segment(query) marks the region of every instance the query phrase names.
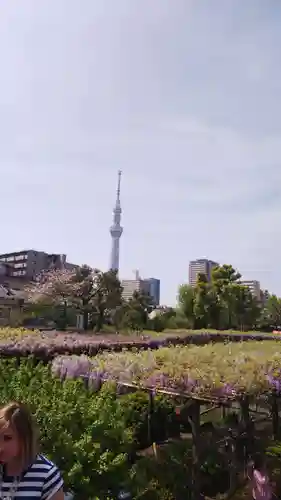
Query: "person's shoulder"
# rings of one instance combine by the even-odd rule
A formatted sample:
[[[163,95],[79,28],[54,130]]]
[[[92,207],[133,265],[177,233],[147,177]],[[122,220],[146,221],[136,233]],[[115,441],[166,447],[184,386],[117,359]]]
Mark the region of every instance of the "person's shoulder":
[[[58,469],[56,465],[44,455],[40,454],[36,458],[32,465],[32,472],[35,472],[40,473],[44,476],[48,476],[51,472],[52,473],[59,470]]]
[[[50,500],[57,492],[63,488],[63,480],[59,470],[55,464],[44,455],[38,455],[35,460],[30,471],[32,476],[35,475],[37,478],[40,477],[42,483],[42,487],[41,500]]]

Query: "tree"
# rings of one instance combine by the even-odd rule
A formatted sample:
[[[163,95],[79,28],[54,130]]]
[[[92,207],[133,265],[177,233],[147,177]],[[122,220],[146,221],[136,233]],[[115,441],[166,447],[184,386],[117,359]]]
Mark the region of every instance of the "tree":
[[[113,311],[122,304],[122,286],[117,276],[117,272],[112,270],[103,273],[98,270],[94,270],[93,287],[93,291],[92,302],[94,310],[95,322],[95,330],[99,332],[105,322],[106,316],[112,316]]]
[[[188,285],[182,285],[179,289],[179,294],[178,298],[181,311],[182,311],[192,324],[192,327],[199,328],[229,329],[234,328],[244,329],[246,327],[252,328],[256,326],[261,311],[261,307],[257,300],[252,295],[249,289],[240,283],[241,274],[230,265],[217,266],[212,271],[211,280],[208,280],[206,275],[201,273],[198,276],[196,286],[193,288]]]
[[[83,328],[87,330],[90,315],[94,320],[95,328],[98,332],[102,327],[105,320],[106,314],[116,307],[121,304],[122,300],[121,296],[122,292],[122,288],[118,279],[115,271],[109,271],[104,273],[96,269],[93,270],[89,267],[84,265],[72,271],[64,270],[56,270],[44,273],[36,283],[26,289],[26,295],[31,302],[55,306],[62,305],[64,314],[65,322],[67,315],[67,309],[70,305],[83,314]]]
[[[229,297],[231,297],[232,317],[232,327],[238,327],[242,331],[246,328],[253,328],[256,324],[258,318],[260,314],[260,308],[256,299],[252,294],[248,287],[235,283],[229,284]]]
[[[241,279],[241,274],[234,269],[232,265],[226,264],[225,264],[221,266],[218,266],[212,269],[211,277],[212,281],[216,286],[219,289],[231,283],[239,283],[240,277]]]
[[[211,286],[208,282],[206,275],[202,273],[198,273],[197,282],[195,287],[194,294],[193,311],[195,319],[195,328],[206,328],[211,326],[210,321],[210,309],[212,297],[210,293],[211,291]]]
[[[92,305],[91,303],[93,295],[93,273],[91,267],[84,265],[76,269],[75,276],[75,281],[77,285],[74,296],[74,301],[79,311],[83,316],[83,329],[86,330],[88,329],[89,315],[92,311]]]
[[[234,286],[239,286],[240,282],[241,274],[234,269],[232,265],[225,264],[212,269],[211,279],[217,298],[217,306],[219,309],[220,325],[229,329],[235,326],[235,306],[237,290]]]
[[[264,305],[262,320],[263,323],[266,328],[270,329],[275,328],[275,329],[280,328],[281,324],[281,299],[276,296],[277,295],[270,295],[267,299]]]
[[[78,308],[83,315],[83,326],[84,330],[88,330],[89,318],[91,315],[92,319],[92,324],[95,328],[96,331],[100,331],[106,319],[106,315],[110,315],[116,308],[122,304],[122,288],[115,271],[111,271],[103,272],[97,269],[93,270],[89,267],[85,265],[77,269],[75,279],[77,286],[75,293],[75,300]]]
[[[194,316],[194,290],[190,285],[186,284],[182,284],[179,288],[178,295],[178,300],[179,308],[180,310],[189,321],[190,325],[193,329],[195,317]]]
[[[154,308],[153,304],[153,300],[149,294],[142,293],[135,291],[128,301],[124,301],[122,306],[117,313],[119,322],[118,327],[128,328],[134,330],[140,331],[148,326],[149,314]]]
[[[77,290],[77,284],[75,281],[76,275],[75,271],[63,270],[53,270],[42,273],[38,278],[36,282],[30,285],[25,288],[25,299],[27,303],[39,306],[62,307],[62,313],[60,323],[63,330],[66,327],[67,319],[67,309],[68,305],[73,303],[73,298]]]

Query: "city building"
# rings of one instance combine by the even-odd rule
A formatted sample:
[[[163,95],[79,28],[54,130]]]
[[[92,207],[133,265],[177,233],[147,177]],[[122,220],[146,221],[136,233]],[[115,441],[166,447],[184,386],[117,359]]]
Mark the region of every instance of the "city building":
[[[152,299],[155,306],[158,306],[160,301],[160,280],[155,278],[143,279],[140,276],[139,271],[135,271],[135,279],[122,280],[121,283],[123,290],[122,297],[123,295],[124,300],[128,300],[132,297],[135,292],[142,294],[146,294],[150,295]]]
[[[123,289],[122,294],[122,296],[124,300],[128,300],[132,297],[135,292],[142,294],[144,294],[148,293],[148,285],[146,281],[146,280],[141,279],[139,272],[140,271],[135,271],[135,278],[133,279],[126,279],[121,281],[121,285]]]
[[[242,283],[241,284],[247,287],[248,287],[252,294],[255,298],[260,301],[262,297],[261,287],[260,286],[260,282],[256,280],[244,280],[240,282]]]
[[[121,216],[122,212],[120,198],[121,175],[121,171],[118,171],[118,180],[116,200],[115,207],[113,211],[113,223],[110,229],[110,233],[112,241],[110,263],[110,269],[119,272],[119,262],[120,240],[121,236],[123,232],[123,229],[121,225]]]
[[[123,288],[122,295],[123,299],[125,300],[129,300],[133,295],[136,292],[141,294],[148,293],[148,288],[147,283],[145,280],[139,279],[126,279],[121,281],[121,284]]]
[[[3,262],[0,262],[0,285],[9,289],[19,290],[23,290],[24,286],[28,284],[30,280],[29,280],[24,276],[13,276],[14,269],[13,266]]]
[[[266,303],[270,296],[270,295],[269,291],[265,289],[266,290],[261,290],[261,301],[264,305]]]
[[[72,264],[66,262],[66,255],[54,254],[49,254],[41,251],[29,250],[20,251],[2,254],[0,256],[1,269],[0,272],[0,280],[11,279],[16,279],[21,282],[34,280],[40,273],[46,270],[63,268],[72,270],[71,269],[77,267]]]
[[[198,274],[205,274],[208,280],[212,279],[211,278],[211,272],[213,268],[218,266],[219,264],[218,263],[211,260],[205,259],[196,259],[198,260],[190,261],[189,266],[189,283],[191,286],[195,286],[197,281]]]
[[[148,292],[152,299],[155,306],[158,306],[160,303],[160,280],[155,278],[150,278],[145,280],[147,284],[147,286]]]

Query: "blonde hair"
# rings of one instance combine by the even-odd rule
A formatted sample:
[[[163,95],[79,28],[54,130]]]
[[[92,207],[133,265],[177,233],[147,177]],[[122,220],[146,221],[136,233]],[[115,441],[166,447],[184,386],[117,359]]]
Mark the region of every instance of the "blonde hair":
[[[0,408],[0,428],[10,427],[15,431],[20,443],[20,456],[23,468],[27,468],[35,459],[38,452],[37,434],[31,413],[27,407],[23,403],[17,402],[11,402]]]

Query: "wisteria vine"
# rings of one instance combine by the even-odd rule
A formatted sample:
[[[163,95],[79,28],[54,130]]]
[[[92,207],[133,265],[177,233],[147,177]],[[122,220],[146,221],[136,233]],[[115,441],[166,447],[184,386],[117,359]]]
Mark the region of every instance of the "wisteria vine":
[[[279,342],[265,342],[214,344],[203,346],[178,346],[138,352],[125,351],[117,353],[108,352],[100,354],[92,358],[85,356],[58,356],[52,363],[53,374],[62,378],[77,378],[82,377],[88,380],[91,387],[98,388],[103,381],[112,380],[118,383],[130,383],[142,387],[164,389],[201,396],[208,395],[219,398],[234,398],[245,393],[254,395],[263,393],[272,389],[281,392],[281,347]]]

